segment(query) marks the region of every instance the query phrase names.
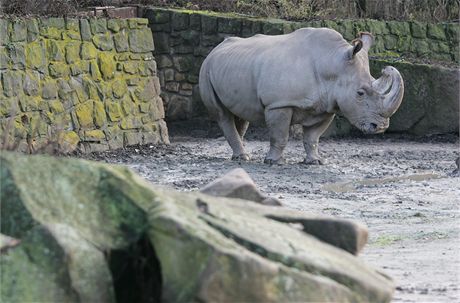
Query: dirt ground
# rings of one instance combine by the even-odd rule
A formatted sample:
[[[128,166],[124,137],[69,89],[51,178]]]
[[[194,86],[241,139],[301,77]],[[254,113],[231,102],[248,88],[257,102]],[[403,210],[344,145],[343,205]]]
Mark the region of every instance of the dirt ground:
[[[262,191],[281,200],[285,206],[302,211],[324,214],[353,219],[366,223],[370,232],[370,240],[360,257],[373,266],[381,269],[393,278],[397,287],[393,302],[460,302],[460,219],[459,207],[460,197],[460,178],[451,174],[456,167],[454,160],[460,155],[458,136],[447,136],[418,139],[398,136],[380,135],[381,136],[346,139],[322,139],[320,143],[321,155],[329,161],[325,166],[306,166],[299,163],[304,155],[302,142],[294,140],[290,141],[285,154],[287,164],[271,166],[262,163],[269,143],[259,138],[245,142],[251,158],[249,162],[238,163],[230,160],[231,152],[224,138],[214,138],[172,137],[170,146],[146,146],[129,148],[124,150],[87,155],[91,159],[126,165],[153,183],[165,185],[184,191],[197,190],[233,168],[242,167],[251,175]]]

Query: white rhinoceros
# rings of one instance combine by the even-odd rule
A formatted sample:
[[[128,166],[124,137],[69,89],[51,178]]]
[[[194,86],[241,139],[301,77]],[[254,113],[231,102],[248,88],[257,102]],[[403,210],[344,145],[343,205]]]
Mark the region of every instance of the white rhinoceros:
[[[200,71],[199,82],[201,97],[211,115],[215,116],[225,136],[233,151],[233,159],[249,160],[243,148],[242,139],[250,122],[265,120],[270,136],[270,149],[265,159],[265,163],[278,163],[282,158],[282,154],[288,140],[290,125],[299,124],[303,125],[303,139],[306,155],[305,164],[323,164],[323,160],[318,156],[318,139],[331,123],[336,113],[341,112],[351,123],[364,132],[373,134],[385,131],[389,125],[389,118],[398,108],[402,100],[404,91],[403,79],[395,68],[388,66],[382,71],[382,75],[378,80],[372,77],[369,70],[368,51],[373,42],[373,36],[368,33],[362,33],[350,44],[336,31],[325,28],[303,28],[289,34],[276,36],[258,35],[248,38],[228,38],[216,47],[204,61]]]

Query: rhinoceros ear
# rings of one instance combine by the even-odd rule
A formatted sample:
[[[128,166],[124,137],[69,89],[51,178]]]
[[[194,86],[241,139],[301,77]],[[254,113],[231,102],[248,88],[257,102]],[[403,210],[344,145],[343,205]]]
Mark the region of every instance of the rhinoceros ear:
[[[353,59],[356,54],[361,50],[363,46],[363,42],[362,40],[358,38],[359,39],[355,39],[351,42],[352,46],[353,47],[348,50],[348,59]]]
[[[363,42],[363,49],[367,51],[368,51],[373,44],[374,42],[374,38],[372,34],[368,32],[360,32],[358,35],[359,39]]]

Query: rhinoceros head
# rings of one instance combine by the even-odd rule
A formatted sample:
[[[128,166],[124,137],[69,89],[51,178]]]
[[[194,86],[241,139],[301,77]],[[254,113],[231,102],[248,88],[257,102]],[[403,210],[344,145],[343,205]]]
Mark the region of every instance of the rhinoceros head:
[[[352,42],[352,46],[347,47],[344,56],[344,73],[337,78],[340,88],[340,94],[336,98],[338,107],[345,117],[355,126],[365,133],[373,134],[385,131],[389,125],[389,119],[396,111],[400,105],[404,94],[404,82],[398,70],[390,66],[385,67],[380,78],[374,79],[370,73],[369,66],[368,51],[373,42],[373,38],[371,34],[367,33],[360,33],[360,37],[356,39]]]

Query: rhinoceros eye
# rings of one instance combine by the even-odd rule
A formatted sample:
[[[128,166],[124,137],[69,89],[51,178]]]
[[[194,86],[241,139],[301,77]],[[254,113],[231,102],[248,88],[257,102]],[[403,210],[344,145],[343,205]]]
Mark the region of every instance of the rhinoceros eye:
[[[359,97],[360,95],[360,97],[364,95],[365,94],[364,90],[358,90],[357,93]]]

